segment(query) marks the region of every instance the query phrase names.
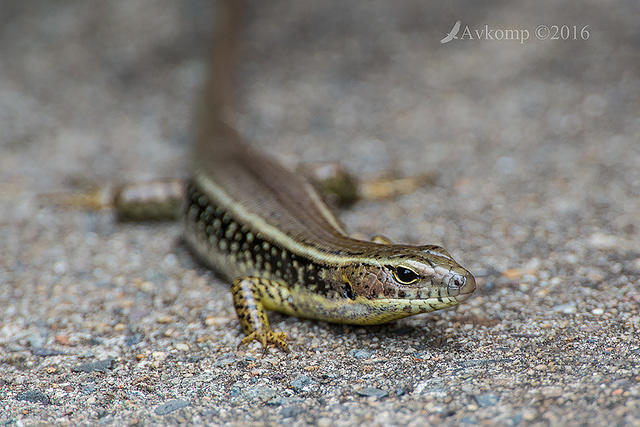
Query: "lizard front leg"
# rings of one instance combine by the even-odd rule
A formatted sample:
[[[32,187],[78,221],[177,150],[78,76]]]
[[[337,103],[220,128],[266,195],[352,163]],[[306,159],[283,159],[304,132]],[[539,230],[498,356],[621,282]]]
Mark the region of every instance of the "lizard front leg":
[[[241,342],[241,344],[246,344],[254,340],[259,341],[265,349],[270,343],[275,345],[285,351],[288,351],[288,346],[286,342],[286,333],[282,332],[275,332],[271,330],[263,302],[263,298],[270,293],[268,291],[269,286],[273,288],[281,285],[266,279],[255,277],[246,277],[235,280],[231,289],[236,312],[244,332],[247,336]]]

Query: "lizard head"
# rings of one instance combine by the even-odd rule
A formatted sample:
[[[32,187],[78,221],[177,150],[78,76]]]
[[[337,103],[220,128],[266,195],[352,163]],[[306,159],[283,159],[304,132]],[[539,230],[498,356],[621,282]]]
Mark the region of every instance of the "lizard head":
[[[345,275],[346,283],[352,288],[351,292],[354,297],[362,297],[381,307],[385,305],[391,310],[400,310],[409,315],[453,306],[469,298],[474,291],[476,286],[474,277],[469,271],[459,265],[446,250],[438,246],[376,245],[376,254],[377,264],[366,264],[351,269]]]

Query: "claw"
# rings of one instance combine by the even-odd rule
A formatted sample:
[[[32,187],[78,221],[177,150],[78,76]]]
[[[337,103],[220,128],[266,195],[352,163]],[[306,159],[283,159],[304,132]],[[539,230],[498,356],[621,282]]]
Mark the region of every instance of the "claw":
[[[265,352],[270,343],[286,352],[288,352],[288,345],[286,342],[287,337],[286,333],[282,332],[274,332],[270,330],[260,329],[252,332],[244,338],[241,341],[239,345],[247,344],[253,341],[257,341],[261,343]]]

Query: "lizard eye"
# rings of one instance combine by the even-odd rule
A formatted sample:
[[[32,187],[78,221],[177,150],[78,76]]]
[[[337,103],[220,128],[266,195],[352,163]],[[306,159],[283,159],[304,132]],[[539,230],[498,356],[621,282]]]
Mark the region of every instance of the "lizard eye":
[[[419,277],[418,274],[411,269],[407,267],[401,265],[401,266],[396,267],[393,273],[396,280],[402,284],[408,285],[418,281]]]

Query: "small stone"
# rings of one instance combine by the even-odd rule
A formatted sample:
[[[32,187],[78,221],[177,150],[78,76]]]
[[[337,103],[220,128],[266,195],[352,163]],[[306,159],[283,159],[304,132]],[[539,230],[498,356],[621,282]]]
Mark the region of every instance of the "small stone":
[[[185,352],[190,350],[190,348],[188,344],[184,343],[179,343],[175,345],[175,348],[180,351],[184,351]]]
[[[565,314],[572,314],[576,313],[577,309],[575,303],[571,302],[569,303],[557,305],[552,308],[552,310],[557,312],[561,312]]]
[[[387,391],[372,387],[368,387],[357,391],[358,395],[368,397],[375,397],[379,399],[380,399],[384,398],[388,396],[388,392],[385,392]]]
[[[362,349],[352,349],[354,350],[350,350],[349,354],[355,358],[361,360],[370,358],[373,353],[373,352],[368,350]]]
[[[319,427],[329,427],[333,425],[334,425],[334,421],[332,419],[325,417],[324,417],[317,420],[316,425]]]
[[[236,360],[234,357],[230,356],[223,356],[215,361],[213,364],[214,367],[220,367],[227,366],[233,364]]]
[[[156,407],[154,411],[156,415],[161,415],[159,416],[165,415],[188,406],[191,405],[189,401],[178,399],[174,399],[176,400],[171,400],[164,403]]]
[[[502,272],[502,276],[508,279],[513,280],[517,280],[521,278],[523,276],[524,272],[520,269],[516,268],[511,268],[513,269],[507,269]]]
[[[167,357],[167,352],[155,351],[151,353],[153,354],[152,355],[153,359],[160,362],[165,360]]]
[[[305,386],[312,384],[313,382],[308,376],[304,375],[300,375],[290,383],[293,389],[299,392],[304,390]]]
[[[133,346],[141,342],[143,338],[143,334],[132,334],[134,335],[130,335],[125,338],[125,344],[129,346]]]
[[[205,319],[205,325],[210,326],[218,326],[223,325],[229,322],[231,320],[227,317],[221,316],[207,316]]]
[[[497,404],[500,398],[496,395],[488,393],[483,393],[485,394],[475,395],[474,398],[479,407],[484,408],[493,406]]]
[[[265,386],[257,386],[253,387],[250,387],[242,391],[243,396],[246,400],[253,401],[257,401],[264,402],[269,400],[273,398],[276,394],[275,390],[269,387]]]
[[[618,240],[616,236],[606,234],[597,232],[593,234],[589,237],[588,242],[589,246],[595,249],[615,249],[618,245]]]
[[[32,334],[28,339],[29,345],[33,348],[41,348],[45,345],[46,341],[46,337],[42,335],[36,334]]]
[[[87,372],[87,373],[96,371],[99,372],[104,372],[114,367],[115,363],[114,359],[111,358],[109,359],[93,362],[84,363],[71,368],[72,372]]]
[[[63,274],[65,273],[67,268],[65,263],[63,261],[59,261],[54,264],[53,269],[56,274]]]
[[[157,322],[161,324],[168,324],[173,322],[174,320],[172,316],[164,316],[157,319]]]
[[[153,292],[154,288],[155,287],[153,283],[149,281],[143,281],[138,284],[137,285],[140,290],[144,292],[149,292],[147,293]]]
[[[67,346],[70,345],[69,337],[68,335],[60,334],[55,337],[55,340],[58,344]]]
[[[304,412],[303,408],[302,408],[298,406],[289,406],[284,408],[283,408],[280,413],[283,418],[292,418],[297,416],[303,412]]]
[[[96,390],[96,385],[94,384],[88,384],[83,387],[82,387],[81,391],[86,394],[91,394],[95,392]]]
[[[477,418],[473,416],[464,416],[466,417],[462,417],[460,421],[462,425],[463,424],[470,424],[474,425],[478,423]]]
[[[591,313],[598,316],[604,314],[604,309],[600,308],[596,308],[592,310]]]
[[[561,284],[563,281],[563,279],[559,277],[552,277],[549,282],[552,286],[556,286]]]
[[[15,398],[20,401],[25,401],[33,403],[40,403],[44,405],[50,405],[51,403],[50,397],[46,394],[38,390],[30,390],[25,392],[17,394]]]
[[[229,322],[230,319],[228,317],[220,316],[207,316],[205,319],[205,325],[210,326],[218,326],[223,325]]]
[[[522,422],[523,418],[523,414],[519,413],[510,417],[511,422],[510,425],[515,426],[519,425]]]

